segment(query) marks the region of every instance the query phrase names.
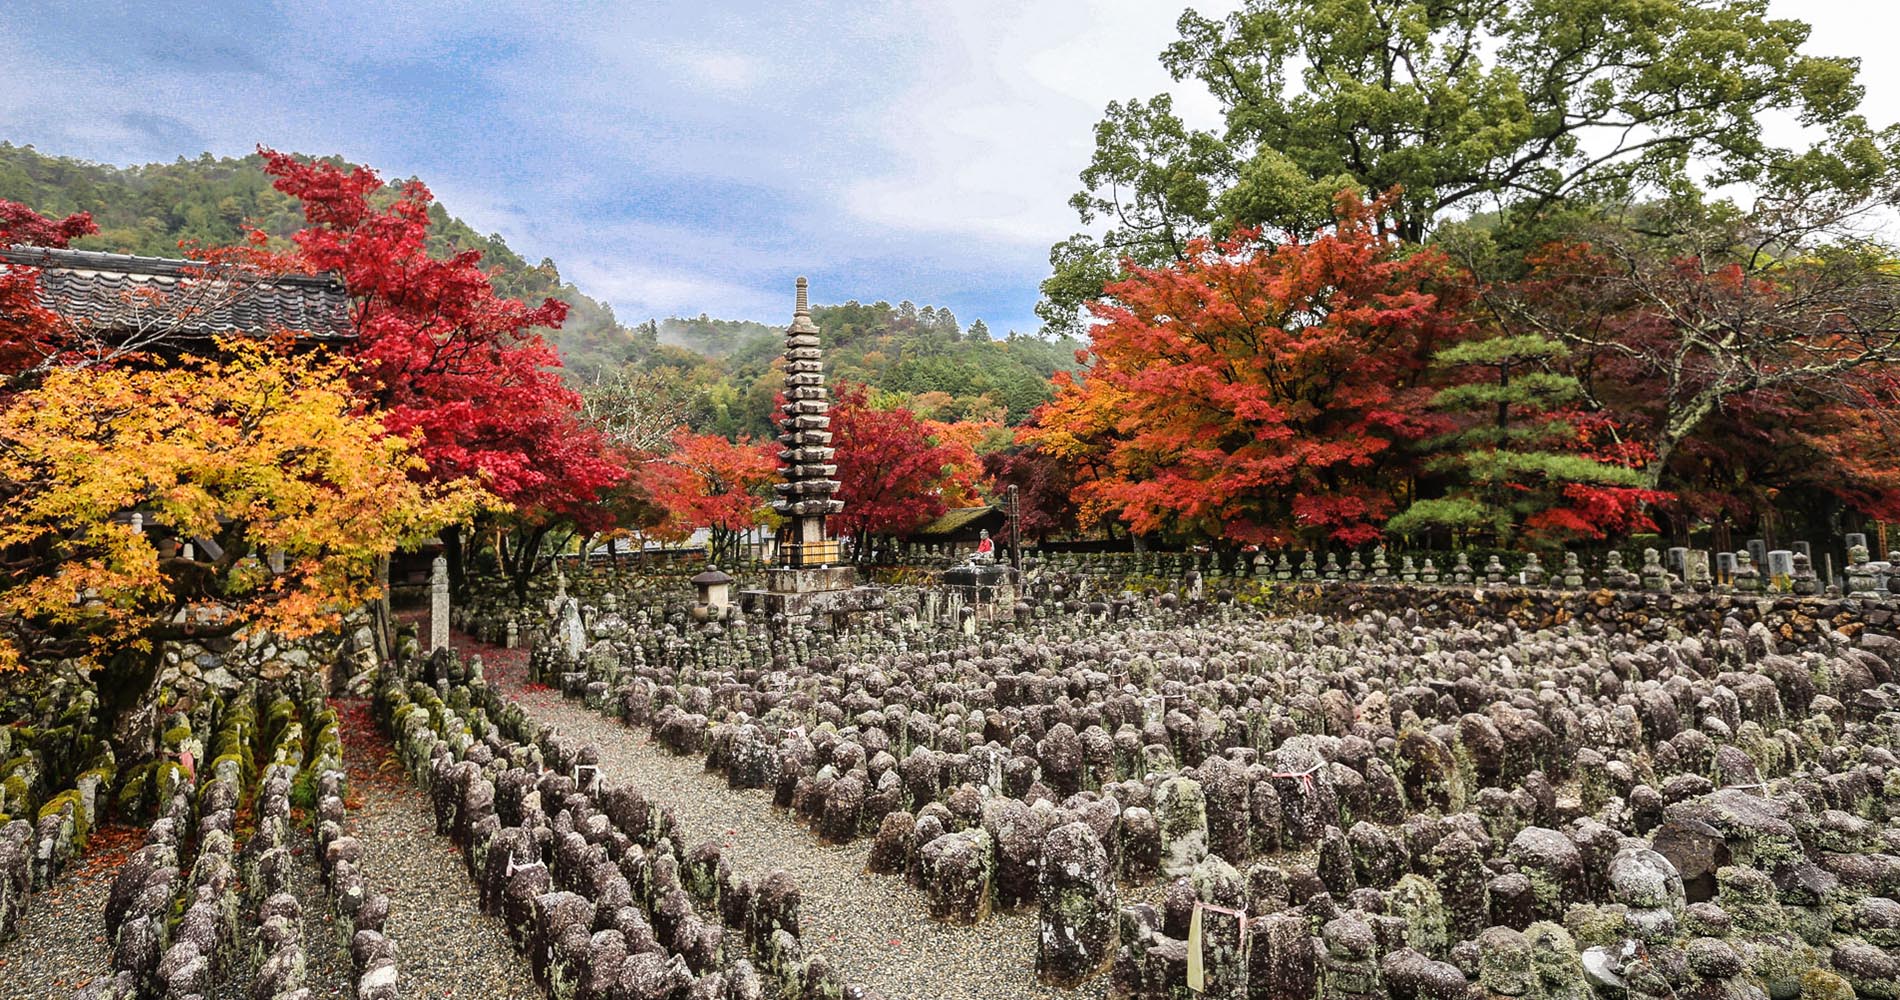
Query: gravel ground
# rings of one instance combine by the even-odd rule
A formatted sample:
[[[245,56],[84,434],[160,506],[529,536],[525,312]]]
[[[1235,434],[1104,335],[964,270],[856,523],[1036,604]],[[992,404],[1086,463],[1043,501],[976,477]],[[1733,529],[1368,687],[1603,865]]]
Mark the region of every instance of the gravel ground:
[[[142,843],[143,829],[109,826],[93,833],[87,855],[68,868],[47,890],[33,894],[18,927],[18,936],[0,947],[0,1000],[21,1000],[54,997],[69,998],[79,988],[109,970],[109,956],[103,924],[103,912],[113,877],[124,857]]]
[[[292,848],[293,860],[291,890],[303,907],[303,942],[309,1000],[349,1000],[354,996],[349,954],[339,936],[328,893],[315,860],[315,842],[308,832],[300,830],[296,834],[296,846]]]
[[[366,700],[334,701],[340,715],[350,784],[348,830],[363,846],[363,873],[372,891],[387,893],[392,903],[385,931],[395,944],[403,996],[420,998],[479,997],[489,1000],[536,1000],[541,996],[526,962],[514,949],[500,921],[479,912],[476,889],[450,839],[435,834],[429,801],[410,784],[393,757],[393,745],[374,727]]]
[[[598,744],[605,778],[635,781],[651,800],[672,805],[691,845],[716,836],[721,841],[737,875],[755,879],[777,866],[794,876],[803,890],[800,934],[808,952],[822,954],[851,981],[880,989],[892,1000],[1054,998],[1091,998],[1107,996],[1106,975],[1073,992],[1038,985],[1035,974],[1037,919],[1033,908],[996,916],[974,928],[941,924],[927,918],[924,897],[900,878],[867,873],[868,837],[844,846],[826,846],[773,805],[767,790],[729,790],[723,777],[705,771],[699,758],[674,757],[645,736],[542,687],[525,684],[525,651],[496,649],[457,635],[455,642],[461,654],[482,653],[486,677],[562,733]]]

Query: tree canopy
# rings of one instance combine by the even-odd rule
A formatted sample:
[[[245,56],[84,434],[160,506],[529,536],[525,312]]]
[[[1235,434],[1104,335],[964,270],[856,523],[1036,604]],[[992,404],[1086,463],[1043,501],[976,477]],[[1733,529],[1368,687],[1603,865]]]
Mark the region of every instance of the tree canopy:
[[[1441,220],[1490,210],[1522,224],[1571,203],[1597,204],[1741,181],[1796,198],[1821,191],[1865,197],[1889,187],[1899,131],[1873,128],[1861,114],[1856,62],[1804,52],[1810,27],[1799,20],[1770,18],[1765,0],[1249,0],[1225,19],[1185,12],[1161,60],[1174,79],[1202,84],[1221,108],[1220,130],[1190,129],[1166,95],[1111,104],[1095,132],[1096,148],[1073,202],[1084,223],[1103,223],[1100,238],[1081,234],[1056,246],[1040,313],[1053,328],[1077,329],[1081,305],[1100,291],[1124,258],[1151,266],[1182,255],[1192,237],[1252,227],[1306,234],[1329,223],[1331,198],[1344,187],[1368,193],[1400,190],[1391,218],[1403,238],[1417,243]],[[1812,142],[1783,148],[1769,141],[1762,122],[1780,113],[1819,133]]]
[[[954,506],[966,505],[976,498],[981,469],[973,445],[980,426],[923,419],[903,405],[876,406],[865,386],[846,383],[837,387],[837,404],[831,415],[834,443],[840,456],[838,497],[846,505],[843,513],[830,518],[837,531],[857,536],[909,534]]]
[[[1217,245],[1191,240],[1186,258],[1161,268],[1131,267],[1129,277],[1109,288],[1113,299],[1096,304],[1091,365],[1078,393],[1061,396],[1041,418],[1043,428],[1093,423],[1112,412],[1105,471],[1091,491],[1118,510],[1135,531],[1204,534],[1240,542],[1286,542],[1296,528],[1354,543],[1376,537],[1405,473],[1406,445],[1443,428],[1419,404],[1431,393],[1420,378],[1434,350],[1463,334],[1466,287],[1445,257],[1430,251],[1407,255],[1378,225],[1382,206],[1345,197],[1337,227],[1312,240],[1251,249],[1244,238]],[[1090,401],[1096,391],[1111,397],[1107,407]]]
[[[216,359],[191,359],[174,366],[60,368],[0,418],[0,551],[6,552],[0,602],[13,642],[0,645],[0,667],[19,664],[23,654],[48,652],[95,661],[127,647],[148,650],[163,639],[226,635],[253,624],[291,638],[319,630],[379,591],[376,560],[494,502],[472,479],[419,480],[424,464],[408,441],[359,408],[345,362],[274,353],[266,345],[233,340]],[[140,512],[142,529],[125,515]]]

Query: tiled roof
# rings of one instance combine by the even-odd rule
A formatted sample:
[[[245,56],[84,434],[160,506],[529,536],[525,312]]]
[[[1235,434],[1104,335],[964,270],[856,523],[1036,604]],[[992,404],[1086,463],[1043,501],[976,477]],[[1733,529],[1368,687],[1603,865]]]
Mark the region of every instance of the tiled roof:
[[[914,539],[951,536],[987,528],[1000,528],[1006,520],[1001,509],[993,505],[983,505],[948,510],[938,518],[915,531],[910,537]]]
[[[202,337],[233,333],[264,335],[287,329],[303,337],[326,340],[350,338],[347,297],[341,282],[329,275],[253,275],[213,269],[203,262],[76,250],[18,246],[0,249],[0,263],[41,268],[40,286],[43,303],[61,316],[105,336],[117,331],[146,332],[162,328],[169,336]]]

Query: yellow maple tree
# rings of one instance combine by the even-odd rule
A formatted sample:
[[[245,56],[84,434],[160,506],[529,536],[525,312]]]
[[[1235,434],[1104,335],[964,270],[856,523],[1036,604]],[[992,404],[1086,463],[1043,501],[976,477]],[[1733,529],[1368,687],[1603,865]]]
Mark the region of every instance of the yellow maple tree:
[[[239,339],[221,343],[215,356],[162,365],[57,370],[0,412],[0,630],[0,670],[18,669],[29,655],[70,656],[95,664],[127,652],[153,653],[164,640],[226,636],[253,625],[291,639],[335,626],[344,612],[379,594],[377,560],[495,502],[472,480],[433,485],[419,481],[423,464],[410,445],[353,403],[343,360],[283,353],[268,344]]]

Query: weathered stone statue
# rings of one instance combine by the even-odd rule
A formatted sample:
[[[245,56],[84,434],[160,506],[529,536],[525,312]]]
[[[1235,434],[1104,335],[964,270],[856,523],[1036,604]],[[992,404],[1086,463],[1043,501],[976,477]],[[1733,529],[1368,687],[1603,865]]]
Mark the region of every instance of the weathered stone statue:
[[[1613,549],[1606,554],[1606,564],[1603,576],[1603,586],[1612,589],[1633,589],[1638,583],[1637,577],[1625,567],[1622,551]]]
[[[1540,587],[1544,585],[1546,577],[1546,572],[1537,553],[1533,551],[1527,554],[1525,566],[1522,571],[1522,578],[1524,585],[1532,587]]]
[[[1795,552],[1792,558],[1792,570],[1790,576],[1791,589],[1796,595],[1807,596],[1819,595],[1821,588],[1821,583],[1812,566],[1811,558],[1807,553]]]
[[[1848,553],[1847,581],[1849,596],[1866,598],[1878,596],[1875,592],[1877,578],[1874,568],[1869,561],[1869,549],[1863,544],[1851,546]]]
[[[1561,581],[1563,588],[1571,590],[1581,590],[1585,584],[1585,579],[1577,554],[1573,551],[1565,551],[1564,556]]]
[[[1644,590],[1655,592],[1665,592],[1671,589],[1671,576],[1661,563],[1659,552],[1653,548],[1645,548],[1643,556],[1644,561],[1641,571],[1641,585]]]
[[[1037,872],[1039,913],[1037,972],[1042,983],[1071,989],[1087,981],[1113,961],[1117,936],[1117,900],[1116,879],[1101,841],[1086,823],[1074,822],[1056,828],[1044,838]]]
[[[1475,572],[1469,563],[1467,554],[1462,550],[1457,553],[1451,572],[1453,584],[1464,585],[1472,584],[1475,580]]]
[[[1710,567],[1710,554],[1707,550],[1692,549],[1685,553],[1685,576],[1687,585],[1697,593],[1708,593],[1714,587]]]
[[[1762,589],[1763,584],[1760,571],[1755,567],[1753,557],[1746,548],[1735,553],[1735,569],[1733,575],[1733,587],[1737,592],[1747,594],[1759,593]]]

